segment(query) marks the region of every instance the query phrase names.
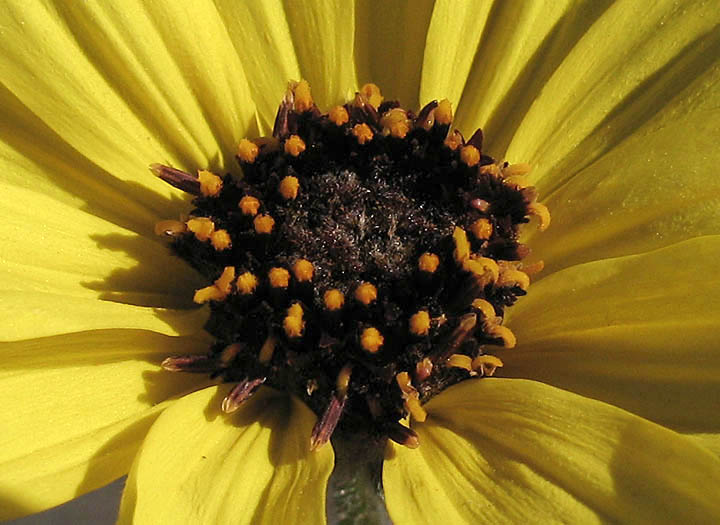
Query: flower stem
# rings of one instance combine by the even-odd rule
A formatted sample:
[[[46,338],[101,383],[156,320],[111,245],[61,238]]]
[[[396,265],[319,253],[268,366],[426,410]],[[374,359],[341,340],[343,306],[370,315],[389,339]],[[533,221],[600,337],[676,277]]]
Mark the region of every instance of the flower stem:
[[[349,439],[345,436],[335,436],[331,439],[335,455],[335,468],[330,479],[328,491],[328,523],[340,525],[391,524],[386,510],[382,489],[382,463],[384,451],[384,443],[376,443],[372,440]]]

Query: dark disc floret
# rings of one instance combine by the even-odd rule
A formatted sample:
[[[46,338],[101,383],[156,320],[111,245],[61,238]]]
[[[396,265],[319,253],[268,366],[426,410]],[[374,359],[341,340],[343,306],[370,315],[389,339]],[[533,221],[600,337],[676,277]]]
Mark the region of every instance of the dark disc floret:
[[[468,140],[451,128],[452,116],[449,101],[432,101],[415,114],[400,107],[396,101],[384,101],[377,86],[366,84],[352,101],[322,114],[313,101],[306,81],[291,84],[279,108],[272,136],[240,141],[237,156],[243,176],[220,176],[201,169],[196,176],[161,164],[150,167],[161,179],[195,196],[188,220],[160,222],[155,231],[170,238],[172,249],[213,284],[196,291],[194,301],[209,304],[210,316],[205,329],[216,339],[206,354],[170,357],[162,364],[167,370],[205,373],[235,385],[223,402],[223,411],[232,413],[263,384],[300,397],[319,417],[311,438],[312,449],[326,443],[335,429],[390,439],[409,446],[418,446],[417,434],[399,422],[408,416],[421,421],[427,417],[422,404],[448,387],[466,379],[492,375],[503,363],[485,350],[494,345],[515,346],[514,334],[502,324],[504,310],[528,291],[529,274],[542,268],[520,262],[530,250],[518,242],[518,228],[536,214],[543,230],[550,220],[546,207],[536,202],[536,191],[523,183],[528,166],[500,163],[483,153],[480,129]]]

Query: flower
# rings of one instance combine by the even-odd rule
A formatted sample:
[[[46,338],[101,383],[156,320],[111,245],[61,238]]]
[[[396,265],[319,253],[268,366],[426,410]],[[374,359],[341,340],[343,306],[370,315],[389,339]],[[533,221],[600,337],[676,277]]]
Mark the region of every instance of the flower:
[[[7,2],[0,17],[2,99],[3,261],[2,433],[0,439],[0,507],[4,519],[41,510],[108,483],[131,469],[121,517],[141,521],[321,520],[333,456],[330,446],[306,455],[307,436],[316,418],[299,402],[262,391],[230,420],[212,411],[229,387],[210,386],[194,377],[157,371],[164,356],[205,348],[203,310],[189,309],[189,291],[205,286],[190,270],[168,255],[151,230],[156,220],[177,215],[178,194],[147,175],[146,166],[154,162],[221,172],[231,167],[238,139],[266,132],[288,78],[308,78],[319,106],[329,107],[370,78],[407,105],[448,97],[458,108],[456,124],[464,131],[483,127],[488,151],[499,157],[533,164],[532,179],[553,213],[553,227],[529,243],[547,268],[507,318],[520,344],[502,353],[504,378],[463,382],[427,403],[428,422],[416,426],[422,445],[416,450],[394,447],[385,462],[383,478],[389,513],[396,522],[562,520],[567,521],[717,519],[719,397],[717,328],[718,186],[711,173],[718,160],[718,15],[709,3],[502,3],[475,2],[413,6],[247,3],[222,2],[37,5]]]

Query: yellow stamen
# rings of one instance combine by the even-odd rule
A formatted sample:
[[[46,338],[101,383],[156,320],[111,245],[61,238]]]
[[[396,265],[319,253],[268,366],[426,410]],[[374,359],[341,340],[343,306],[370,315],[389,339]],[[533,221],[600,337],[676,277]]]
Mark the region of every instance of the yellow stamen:
[[[383,133],[398,138],[404,138],[407,134],[410,128],[410,121],[407,117],[406,111],[400,108],[394,108],[384,114],[380,121],[380,123],[383,128]]]
[[[497,164],[493,163],[493,164],[484,165],[479,168],[480,173],[497,177],[500,176],[501,172],[500,168]]]
[[[349,115],[346,109],[342,106],[335,106],[329,111],[328,118],[337,126],[341,126],[349,121]]]
[[[225,296],[218,288],[213,285],[207,287],[196,290],[193,299],[194,303],[203,304],[209,301],[218,301],[223,300]]]
[[[231,239],[229,234],[226,230],[222,229],[220,230],[216,230],[211,234],[210,239],[212,244],[216,251],[222,251],[229,248],[231,245]]]
[[[476,371],[480,369],[483,375],[488,376],[494,375],[496,368],[503,367],[503,363],[500,359],[493,355],[481,355],[472,360],[472,369]]]
[[[453,254],[455,259],[458,263],[461,263],[470,257],[470,244],[467,238],[466,232],[462,228],[455,226],[453,233],[453,237],[455,245],[455,249]]]
[[[536,202],[532,203],[528,206],[528,213],[531,215],[536,215],[539,219],[539,230],[542,231],[546,230],[550,223],[551,217],[548,209],[545,205]]]
[[[260,206],[260,202],[257,198],[250,196],[243,196],[238,205],[244,215],[255,216],[258,212]]]
[[[496,284],[498,286],[518,286],[523,290],[527,291],[530,284],[530,280],[528,275],[522,271],[510,268],[507,268],[502,271]]]
[[[361,284],[356,288],[355,293],[355,297],[358,301],[366,306],[368,305],[377,299],[377,290],[375,286],[370,283],[365,282]]]
[[[461,354],[452,354],[448,359],[446,363],[448,367],[453,367],[460,368],[464,369],[468,371],[472,371],[472,360],[469,356]]]
[[[374,327],[370,327],[363,330],[360,341],[362,348],[371,353],[376,353],[384,343],[384,338],[380,332]]]
[[[262,364],[266,364],[271,360],[277,341],[277,339],[273,336],[268,336],[260,349],[258,357],[258,361]]]
[[[235,268],[231,266],[228,266],[224,268],[223,272],[220,277],[216,280],[214,284],[220,291],[226,295],[230,293],[232,289],[232,281],[235,280]]]
[[[281,181],[279,185],[278,190],[282,197],[286,200],[292,200],[296,198],[298,194],[299,186],[299,182],[297,178],[293,176],[285,176]]]
[[[435,122],[442,125],[447,125],[451,123],[453,118],[452,109],[452,105],[448,99],[444,99],[439,102],[434,114],[435,118]]]
[[[422,336],[427,335],[429,331],[430,325],[430,317],[427,311],[421,310],[423,311],[419,311],[412,316],[409,321],[409,328],[411,333],[415,335]]]
[[[174,236],[183,233],[188,230],[186,224],[180,221],[174,220],[163,220],[156,223],[154,227],[154,231],[156,235],[163,235]]]
[[[481,157],[480,153],[477,148],[471,145],[467,145],[462,148],[460,154],[461,159],[466,165],[471,167],[476,166],[479,162]]]
[[[488,327],[488,333],[491,337],[496,338],[502,339],[504,347],[509,348],[515,347],[516,343],[516,338],[512,331],[506,327],[501,325],[494,325]]]
[[[313,103],[310,86],[306,80],[300,80],[294,87],[294,107],[295,111],[301,113],[312,109]]]
[[[463,261],[462,266],[463,269],[477,276],[480,285],[484,286],[491,283],[495,283],[499,277],[499,267],[496,261],[492,259],[483,257],[473,257],[473,258]]]
[[[488,219],[484,218],[480,218],[472,223],[470,230],[477,239],[482,240],[486,240],[490,238],[493,232],[493,228],[492,224]]]
[[[253,293],[256,288],[258,284],[258,279],[253,273],[249,272],[245,272],[238,277],[236,283],[236,287],[239,293],[243,295],[248,295]]]
[[[299,156],[306,148],[305,142],[297,135],[291,135],[285,142],[284,147],[284,151],[288,154],[295,157]]]
[[[271,233],[275,223],[274,219],[268,215],[259,215],[255,217],[253,222],[256,233],[261,234],[267,234]]]
[[[259,147],[253,142],[247,139],[241,139],[238,146],[237,155],[240,159],[242,161],[246,163],[253,163],[256,159],[259,153]]]
[[[439,265],[439,257],[432,253],[426,252],[420,256],[418,262],[418,266],[419,270],[425,272],[430,273],[434,273],[437,269]]]
[[[428,378],[432,374],[433,364],[429,357],[425,357],[425,358],[418,362],[416,365],[415,375],[416,381],[421,382]]]
[[[344,302],[344,296],[342,292],[336,289],[330,289],[324,293],[324,300],[325,306],[328,310],[333,311],[339,310],[343,306]]]
[[[194,233],[197,239],[203,242],[209,239],[215,228],[215,226],[212,220],[206,217],[190,218],[186,223],[188,230]]]
[[[200,184],[201,194],[207,197],[215,197],[220,193],[223,183],[220,177],[206,170],[200,170],[198,173],[198,177]]]
[[[411,394],[416,393],[416,389],[412,386],[410,377],[408,372],[404,371],[396,374],[396,381],[401,391],[405,394]]]
[[[460,132],[456,130],[453,130],[444,141],[445,146],[454,151],[458,149],[463,143],[463,138]],[[437,120],[437,108],[436,110],[436,122]]]
[[[283,327],[286,334],[289,338],[301,337],[305,324],[303,318],[304,313],[302,307],[297,303],[295,303],[288,308],[286,317],[283,322]]]
[[[367,99],[370,104],[377,110],[384,99],[378,86],[372,83],[368,83],[363,85],[360,91]]]
[[[352,370],[352,366],[348,364],[343,367],[340,371],[337,378],[336,383],[336,392],[341,396],[346,396],[348,388]]]
[[[276,288],[287,288],[289,284],[290,274],[286,269],[279,267],[274,267],[269,270],[268,277],[271,287]]]
[[[363,145],[371,141],[374,135],[372,131],[368,125],[364,123],[360,124],[356,124],[352,129],[352,133],[356,138],[359,144]]]
[[[313,264],[309,261],[305,259],[298,259],[293,266],[293,273],[296,279],[300,282],[306,282],[312,280],[314,272],[314,268]]]
[[[540,260],[533,263],[527,264],[522,264],[522,271],[528,275],[532,275],[536,274],[540,272],[544,269],[544,261]]]
[[[472,307],[480,311],[483,315],[484,320],[491,322],[494,322],[496,315],[495,310],[491,303],[485,300],[480,298],[476,298],[472,303]]]
[[[512,164],[502,169],[502,175],[506,180],[510,177],[523,176],[529,173],[532,169],[530,165],[526,163],[518,163],[516,164]]]
[[[412,418],[419,422],[424,422],[427,418],[427,413],[420,403],[419,399],[415,397],[408,397],[405,402],[405,408],[410,414]]]

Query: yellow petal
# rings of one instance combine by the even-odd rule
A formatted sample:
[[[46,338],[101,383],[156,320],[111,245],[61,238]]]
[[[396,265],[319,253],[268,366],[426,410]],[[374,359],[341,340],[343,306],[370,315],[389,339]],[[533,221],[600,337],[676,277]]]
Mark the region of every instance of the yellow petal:
[[[604,126],[602,130],[624,129],[627,136],[612,138],[604,130],[592,135],[577,151],[589,158],[602,154],[601,158],[590,164],[572,155],[574,166],[561,164],[554,175],[540,180],[541,187],[553,187],[559,179],[575,174],[543,200],[552,212],[552,226],[532,239],[534,254],[545,261],[547,271],[555,271],[564,267],[601,258],[644,252],[697,236],[720,233],[720,180],[714,175],[720,162],[720,128],[717,124],[720,114],[720,36],[713,46],[698,44],[677,60],[647,92],[628,103],[630,107]]]
[[[502,374],[536,379],[591,397],[603,400],[675,429],[687,432],[720,432],[720,346],[717,334],[720,327],[720,276],[717,271],[720,258],[720,235],[696,238],[645,254],[604,260],[571,267],[551,275],[532,285],[530,294],[508,311],[508,324],[517,336],[518,346],[511,352],[503,352],[500,356],[505,364]]]
[[[219,0],[216,4],[219,13],[226,27],[246,75],[249,86],[255,102],[263,134],[271,134],[277,108],[286,90],[288,81],[292,79],[299,80],[301,76],[284,8],[280,0],[271,0],[260,2],[244,2],[240,4],[234,0]]]
[[[483,39],[474,58],[456,115],[456,125],[468,136],[481,126],[484,131],[484,146],[493,154],[502,155],[510,137],[542,87],[545,81],[592,22],[604,8],[604,4],[596,2],[574,2],[570,0],[536,0],[531,2],[499,2],[494,4],[484,30]]]
[[[407,108],[417,107],[419,103],[419,91],[426,36],[433,9],[433,0],[422,0],[410,3],[392,2],[357,2],[355,11],[356,21],[355,57],[360,83],[373,82],[379,86],[386,100],[398,100]]]
[[[316,417],[299,401],[262,389],[231,416],[220,414],[220,406],[231,385],[206,389],[184,397],[162,414],[150,431],[142,447],[128,479],[122,504],[120,522],[141,524],[174,523],[233,523],[325,523],[325,497],[327,481],[333,466],[333,452],[329,445],[311,453],[309,449],[309,437]]]
[[[532,104],[513,134],[507,150],[508,159],[521,159],[534,165],[534,178],[550,177],[546,184],[554,186],[577,173],[580,167],[589,165],[648,121],[666,104],[672,104],[676,96],[704,72],[717,68],[719,40],[716,28],[720,20],[720,13],[712,3],[677,2],[673,0],[662,0],[649,5],[628,0],[616,2],[603,10],[588,10],[589,21],[584,17],[579,19],[579,25],[588,29],[580,33],[559,29],[557,45],[569,51],[561,62],[551,61],[554,69],[543,71],[535,90],[528,91]],[[522,109],[527,103],[520,102],[518,106]],[[578,23],[570,19],[568,25]],[[686,139],[678,133],[678,140]],[[695,104],[702,99],[694,97]]]
[[[215,8],[210,3],[181,5],[175,2],[131,2],[120,5],[101,2],[48,5],[17,2],[3,3],[0,13],[4,43],[0,74],[7,88],[51,129],[99,167],[121,179],[159,189],[160,181],[147,181],[145,167],[152,162],[160,161],[190,168],[205,167],[218,170],[233,156],[235,143],[253,127],[255,111],[241,66]]]
[[[49,508],[106,484],[127,473],[140,442],[157,415],[167,404],[165,400],[182,392],[207,384],[207,380],[196,375],[167,373],[157,366],[166,355],[197,351],[207,341],[196,338],[173,338],[149,332],[126,330],[108,330],[73,334],[0,345],[3,366],[0,372],[0,481],[2,500],[0,519],[7,519]]]
[[[482,36],[492,3],[481,0],[470,0],[462,2],[453,2],[449,0],[438,0],[434,5],[426,40],[420,89],[420,103],[424,104],[431,100],[448,98],[456,108],[472,65],[476,50]]]
[[[712,452],[720,458],[720,433],[699,433],[697,434],[686,434],[686,436],[694,441],[698,444],[706,448]]]
[[[302,77],[310,83],[314,100],[319,107],[327,109],[334,105],[345,101],[349,93],[353,93],[358,87],[355,71],[354,50],[355,21],[354,4],[343,0],[321,0],[313,2],[307,2],[300,0],[292,0],[285,3],[288,24],[296,51]]]
[[[415,425],[422,445],[414,450],[394,445],[384,467],[383,480],[390,516],[396,523],[539,523],[548,522],[585,523],[633,521],[648,523],[681,522],[712,523],[720,520],[720,505],[715,494],[720,482],[720,459],[687,438],[614,407],[534,382],[518,380],[483,379],[462,383],[441,394],[426,405],[429,415],[426,423]]]

